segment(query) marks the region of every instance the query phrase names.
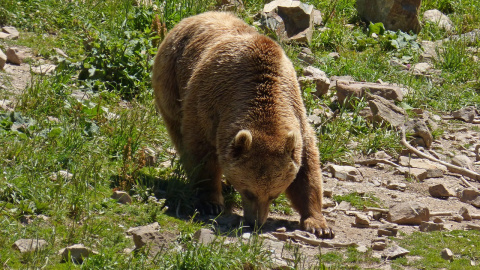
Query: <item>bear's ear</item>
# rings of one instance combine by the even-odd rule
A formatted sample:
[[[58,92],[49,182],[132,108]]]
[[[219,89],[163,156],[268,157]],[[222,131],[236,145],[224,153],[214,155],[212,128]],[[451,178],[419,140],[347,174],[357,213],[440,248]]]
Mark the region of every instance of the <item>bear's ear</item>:
[[[298,135],[292,131],[290,131],[287,136],[287,138],[285,148],[285,153],[293,155],[293,152],[297,143],[298,137]]]
[[[252,142],[252,135],[250,131],[248,130],[240,130],[236,135],[233,141],[233,145],[234,155],[235,156],[241,155],[240,154],[250,150]]]

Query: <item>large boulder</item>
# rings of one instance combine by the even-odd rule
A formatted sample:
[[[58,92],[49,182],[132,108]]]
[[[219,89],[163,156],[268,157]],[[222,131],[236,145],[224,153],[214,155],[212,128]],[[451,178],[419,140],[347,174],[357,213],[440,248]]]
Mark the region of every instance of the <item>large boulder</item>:
[[[275,0],[265,5],[262,14],[261,25],[269,30],[274,31],[276,35],[280,40],[295,41],[303,43],[310,43],[312,38],[314,19],[315,15],[313,5],[309,5],[296,0]]]
[[[418,17],[418,12],[421,4],[421,0],[357,0],[357,9],[361,18],[367,21],[375,23],[382,22],[387,30],[395,31],[400,30],[406,32],[412,31],[416,33],[420,32],[421,26]]]
[[[387,218],[389,222],[395,223],[401,225],[420,225],[424,221],[429,221],[429,209],[422,204],[415,202],[406,202],[397,204],[390,208]]]

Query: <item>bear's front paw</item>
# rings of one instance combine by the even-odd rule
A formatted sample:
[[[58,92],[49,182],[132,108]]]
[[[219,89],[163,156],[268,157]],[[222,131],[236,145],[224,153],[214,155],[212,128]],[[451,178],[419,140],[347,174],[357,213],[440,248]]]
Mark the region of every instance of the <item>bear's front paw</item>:
[[[212,202],[197,202],[195,206],[196,210],[202,215],[213,215],[217,216],[223,212],[224,210],[224,206],[221,204],[216,203]]]
[[[308,232],[313,233],[318,237],[326,239],[330,239],[334,238],[334,231],[330,228],[329,228],[325,219],[322,215],[320,218],[312,217],[307,218],[301,220],[301,225],[302,229]]]

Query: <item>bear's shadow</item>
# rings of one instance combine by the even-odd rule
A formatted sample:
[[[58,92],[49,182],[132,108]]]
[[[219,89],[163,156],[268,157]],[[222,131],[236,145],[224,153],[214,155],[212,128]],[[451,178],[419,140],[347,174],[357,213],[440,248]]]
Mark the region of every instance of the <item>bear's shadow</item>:
[[[216,233],[227,235],[234,235],[239,233],[254,232],[253,228],[243,223],[243,218],[242,216],[232,212],[232,207],[228,205],[224,213],[218,216],[208,215],[203,215],[195,211],[193,207],[193,197],[194,191],[190,183],[185,178],[181,171],[174,170],[170,176],[165,178],[157,177],[143,173],[139,174],[136,183],[142,190],[151,190],[157,199],[165,199],[165,204],[168,208],[165,214],[172,217],[187,221],[201,222],[212,227]],[[300,228],[298,221],[292,221],[278,217],[272,218],[270,217],[260,229],[255,232],[262,233],[275,232],[278,228],[285,227],[289,232]],[[231,187],[225,186],[223,192],[227,197],[236,191]],[[111,188],[118,187],[118,176],[111,178]]]

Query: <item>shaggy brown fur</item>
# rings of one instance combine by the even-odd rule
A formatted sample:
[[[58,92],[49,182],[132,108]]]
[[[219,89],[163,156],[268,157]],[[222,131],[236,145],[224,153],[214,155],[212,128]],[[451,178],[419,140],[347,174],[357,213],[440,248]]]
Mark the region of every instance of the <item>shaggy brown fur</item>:
[[[301,214],[301,227],[322,237],[332,238],[334,234],[328,227],[322,213],[322,182],[318,151],[314,132],[307,123],[305,111],[294,68],[280,46],[270,39],[260,34],[230,13],[208,12],[183,20],[169,32],[159,48],[153,68],[153,84],[156,103],[189,177],[199,188],[199,210],[216,215],[223,209],[223,197],[221,191],[221,178],[223,174],[241,195],[244,209],[244,217],[249,224],[263,225],[267,218],[271,201],[285,191],[295,210]]]

